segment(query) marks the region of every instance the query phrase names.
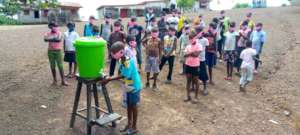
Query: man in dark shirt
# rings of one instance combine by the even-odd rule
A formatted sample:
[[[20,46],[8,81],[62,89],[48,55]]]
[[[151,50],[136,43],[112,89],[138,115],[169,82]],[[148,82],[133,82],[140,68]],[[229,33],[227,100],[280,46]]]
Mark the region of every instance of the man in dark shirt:
[[[157,25],[159,30],[159,37],[161,41],[163,41],[165,34],[166,36],[167,30],[167,25],[165,13],[162,13],[161,15],[161,19],[159,20]]]
[[[119,41],[124,43],[125,45],[126,41],[126,34],[122,31],[121,30],[121,23],[118,21],[117,20],[114,24],[114,29],[113,34],[112,32],[109,38],[108,45],[109,50],[109,54],[111,54],[110,48],[114,43]],[[109,74],[111,76],[115,75],[114,74],[115,67],[116,65],[116,61],[117,63],[116,59],[112,58],[111,59]]]

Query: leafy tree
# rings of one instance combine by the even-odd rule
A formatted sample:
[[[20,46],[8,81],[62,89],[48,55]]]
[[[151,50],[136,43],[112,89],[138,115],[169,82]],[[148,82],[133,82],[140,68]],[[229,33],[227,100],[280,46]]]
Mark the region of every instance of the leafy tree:
[[[57,8],[58,6],[58,1],[56,0],[35,0],[37,4],[37,7],[41,9],[42,9]]]
[[[19,1],[17,0],[3,0],[3,5],[4,6],[0,7],[0,13],[8,16],[12,16],[16,14],[20,11],[21,7],[21,5]]]
[[[195,0],[177,0],[177,6],[182,9],[184,10],[190,8],[192,8],[195,3]]]
[[[3,6],[0,7],[0,13],[8,16],[12,16],[17,14],[18,13],[19,13],[22,8],[22,6],[26,6],[30,5],[32,7],[39,8],[37,9],[42,9],[57,8],[58,6],[58,0],[3,0]]]

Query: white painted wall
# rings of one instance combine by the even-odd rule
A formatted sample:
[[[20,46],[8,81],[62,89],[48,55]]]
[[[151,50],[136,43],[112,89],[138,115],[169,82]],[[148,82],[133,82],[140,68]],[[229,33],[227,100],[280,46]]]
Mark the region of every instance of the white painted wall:
[[[163,8],[167,7],[166,3],[164,2],[149,2],[151,3],[146,3],[145,7],[159,7]]]
[[[42,11],[39,11],[40,17],[38,18],[34,18],[34,11],[32,10],[28,11],[31,12],[27,15],[24,15],[24,14],[23,10],[18,16],[18,20],[24,23],[40,23],[44,22],[42,23],[48,22],[48,18],[47,17],[43,17],[43,16],[41,12]]]

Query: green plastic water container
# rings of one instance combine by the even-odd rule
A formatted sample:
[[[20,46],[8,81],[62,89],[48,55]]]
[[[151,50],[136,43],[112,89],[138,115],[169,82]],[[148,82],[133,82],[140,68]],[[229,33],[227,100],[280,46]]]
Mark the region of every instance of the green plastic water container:
[[[99,77],[103,71],[105,64],[106,44],[107,44],[105,40],[101,38],[89,37],[84,37],[76,40],[74,46],[75,44],[76,52],[76,59],[79,70],[79,76],[83,78],[86,78],[91,79]]]

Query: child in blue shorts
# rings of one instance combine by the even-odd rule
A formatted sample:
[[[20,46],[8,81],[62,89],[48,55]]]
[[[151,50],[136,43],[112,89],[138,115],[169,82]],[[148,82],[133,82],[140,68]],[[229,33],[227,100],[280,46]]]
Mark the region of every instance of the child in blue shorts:
[[[124,133],[130,135],[135,134],[138,132],[137,128],[138,108],[138,104],[140,100],[140,92],[142,88],[142,84],[140,76],[138,72],[138,69],[135,62],[134,58],[130,58],[125,56],[125,47],[124,43],[120,42],[117,42],[112,45],[110,49],[112,57],[120,62],[120,76],[112,79],[116,79],[123,79],[125,87],[126,94],[127,100],[126,99],[127,103],[128,124],[125,128],[120,131]],[[111,79],[113,78],[110,78],[107,80]]]

